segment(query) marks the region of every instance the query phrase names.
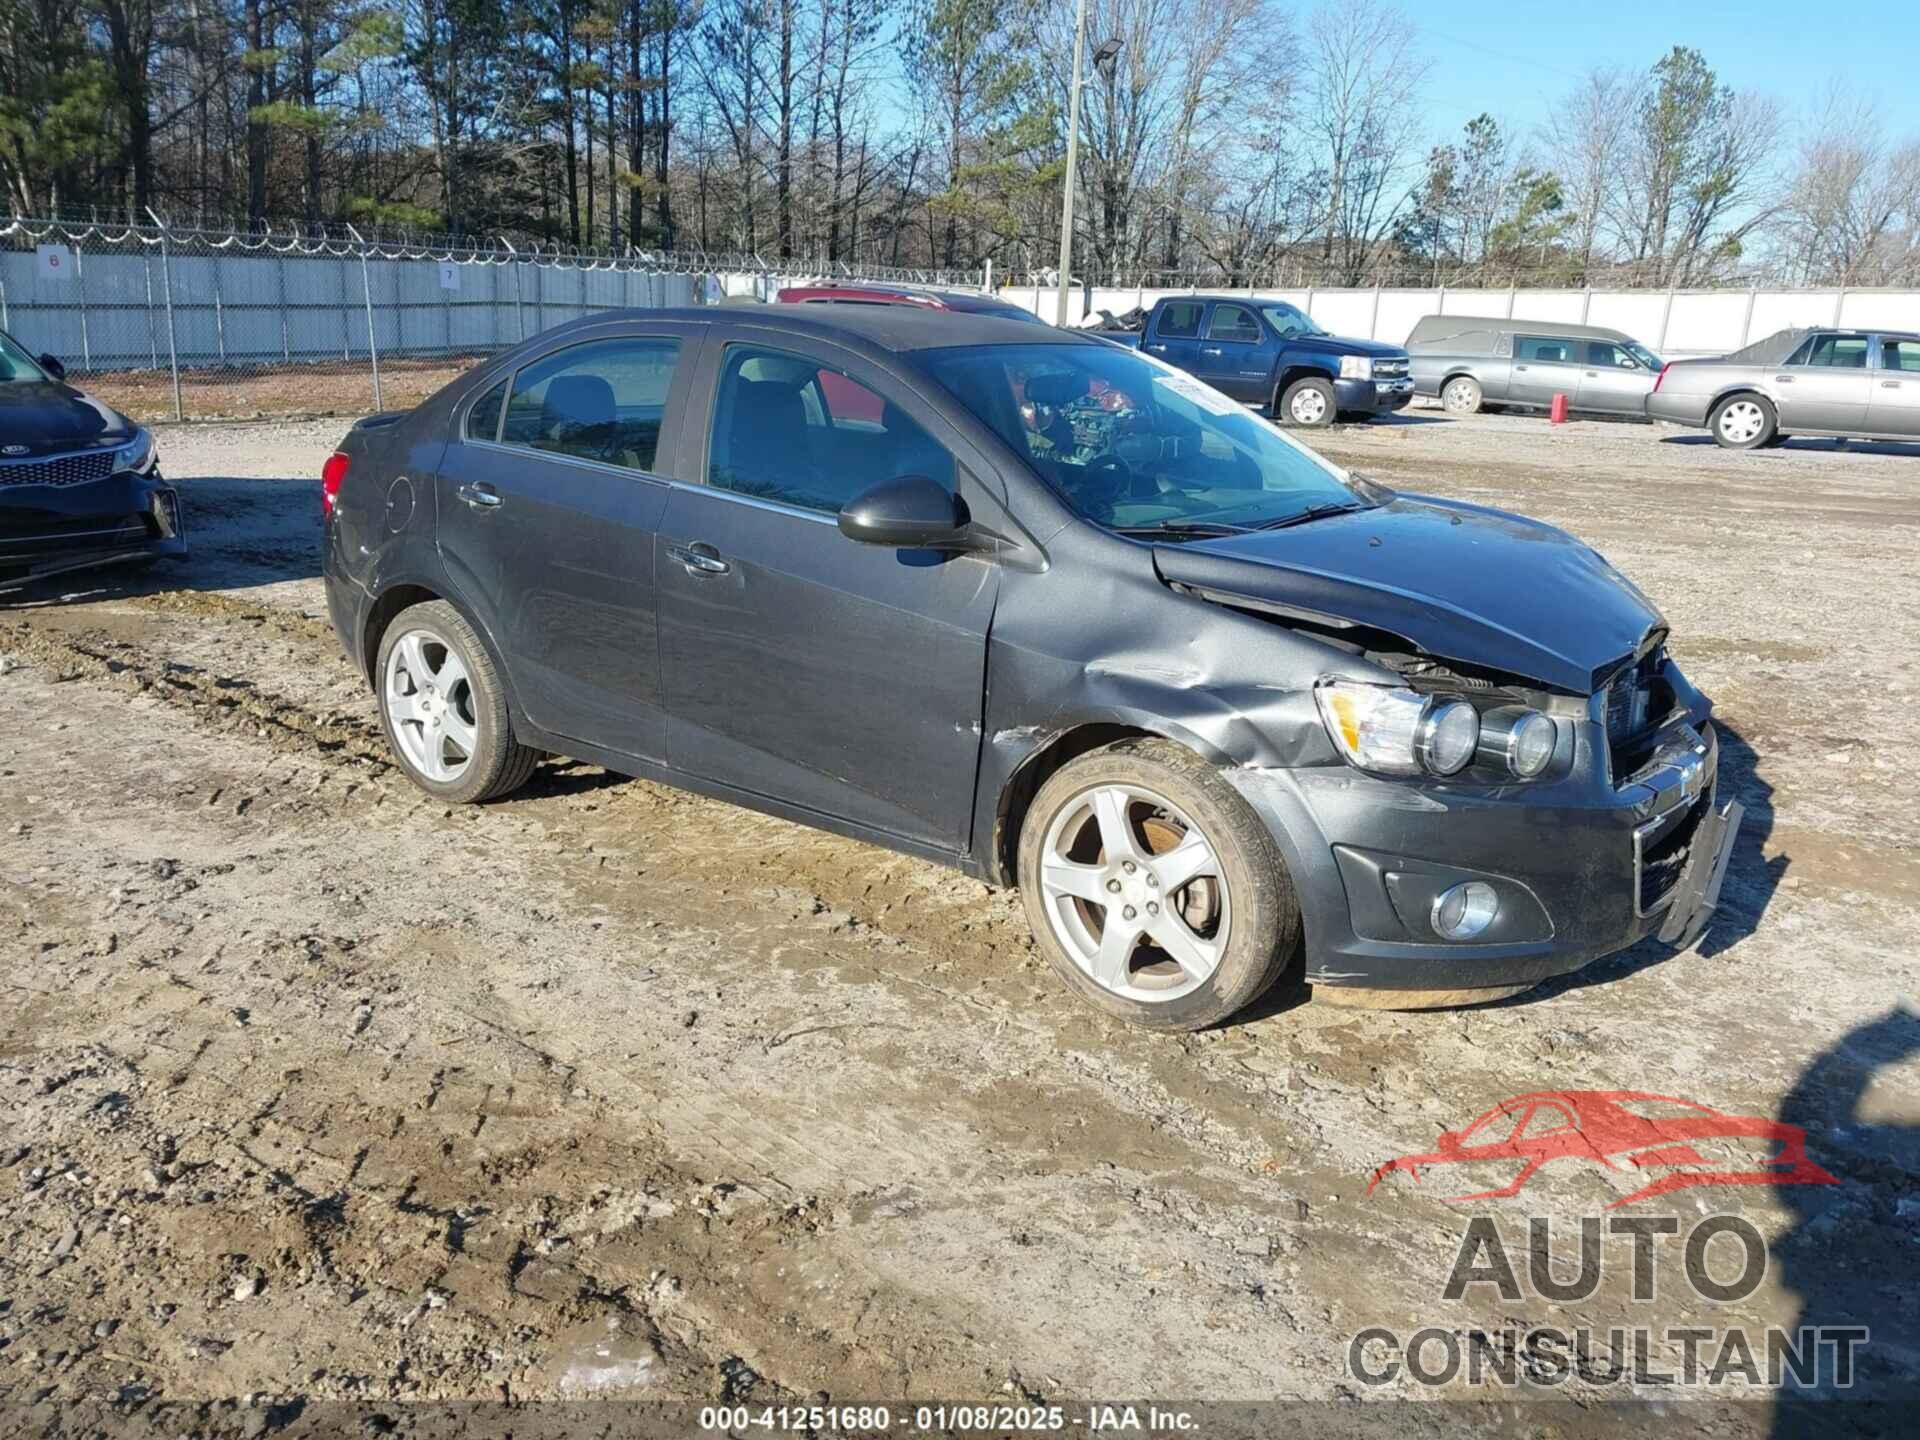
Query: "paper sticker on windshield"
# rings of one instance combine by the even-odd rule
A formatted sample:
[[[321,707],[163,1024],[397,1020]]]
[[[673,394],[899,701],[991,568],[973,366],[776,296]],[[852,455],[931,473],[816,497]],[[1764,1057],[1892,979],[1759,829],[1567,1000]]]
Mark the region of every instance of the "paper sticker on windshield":
[[[1230,415],[1240,412],[1240,406],[1233,400],[1215,391],[1186,375],[1154,375],[1154,383],[1163,386],[1209,413],[1217,415]]]

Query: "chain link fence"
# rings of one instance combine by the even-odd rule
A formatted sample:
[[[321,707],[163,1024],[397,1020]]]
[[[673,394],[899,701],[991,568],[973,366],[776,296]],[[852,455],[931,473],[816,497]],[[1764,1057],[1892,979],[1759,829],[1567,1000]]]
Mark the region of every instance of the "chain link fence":
[[[740,294],[768,300],[782,285],[824,278],[981,285],[979,273],[915,271],[632,250],[621,255],[451,244],[443,239],[340,231],[242,234],[177,228],[161,223],[119,226],[14,217],[0,231],[0,326],[32,355],[53,354],[100,399],[142,420],[361,412],[415,405],[477,360],[567,321],[611,309],[694,305]]]

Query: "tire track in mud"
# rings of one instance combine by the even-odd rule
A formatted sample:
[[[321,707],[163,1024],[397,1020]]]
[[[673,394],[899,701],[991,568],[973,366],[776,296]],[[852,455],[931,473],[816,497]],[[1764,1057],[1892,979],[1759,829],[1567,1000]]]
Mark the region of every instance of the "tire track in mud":
[[[949,894],[903,937],[829,902],[792,861],[798,829],[777,821],[714,856],[652,853],[654,841],[758,816],[636,784],[534,794],[529,804],[466,813],[451,833],[505,839],[532,832],[514,894],[573,896],[573,927],[584,913],[663,918],[691,935],[723,894],[754,907],[725,920],[745,943],[741,954],[715,948],[677,985],[760,991],[743,1033],[737,1000],[698,1030],[721,1044],[682,1055],[667,1086],[639,1071],[592,1104],[643,1105],[652,1167],[697,1189],[703,1174],[764,1191],[724,1235],[696,1203],[646,1241],[656,1270],[662,1254],[687,1275],[690,1338],[719,1336],[773,1376],[862,1375],[883,1394],[919,1375],[944,1386],[998,1388],[1012,1345],[968,1338],[991,1308],[986,1290],[940,1279],[976,1269],[996,1255],[1012,1213],[984,1197],[1027,1192],[1026,1243],[1081,1247],[1079,1208],[1097,1202],[1103,1231],[1191,1250],[1190,1271],[1230,1290],[1244,1261],[1206,1258],[1246,1225],[1254,1158],[1269,1154],[1244,1098],[1209,1088],[1180,1044],[1118,1037],[1115,1053],[1086,1058],[1065,1036],[1074,1023],[1055,996],[1023,1009],[967,986],[970,964],[936,959],[939,918],[979,901]],[[219,669],[196,670],[159,655],[164,635],[134,639],[63,616],[56,626],[12,625],[0,640],[49,679],[128,692],[194,718],[200,728],[287,755],[243,819],[260,823],[279,801],[310,806],[280,843],[297,857],[306,826],[326,835],[363,802],[321,781],[380,741],[371,726],[349,728],[257,686],[236,702]],[[259,1025],[300,1022],[317,977],[343,995],[312,1018],[331,1021],[354,995],[390,989],[377,938],[349,949],[309,930],[251,941],[274,967],[236,993],[231,979],[204,987],[163,959],[148,1001],[175,1022],[202,1015],[212,993]],[[260,1067],[206,1058],[180,1064],[180,1099],[253,1095],[227,1163],[253,1174],[275,1154],[302,1156],[286,1173],[320,1198],[339,1186],[340,1161],[305,1154],[339,1145],[288,1123],[301,1101]],[[482,1116],[473,1141],[490,1148],[500,1179],[563,1194],[617,1170],[582,1163],[578,1121],[529,1129]],[[557,1107],[580,1067],[607,1069],[605,1055],[555,1047],[532,1031],[467,1025],[459,1053],[483,1073],[532,1076]],[[442,1178],[407,1204],[453,1213],[473,1151],[423,1139],[375,1147],[384,1172]],[[849,890],[948,884],[943,872],[827,838]],[[518,1272],[556,1296],[632,1288],[630,1271],[587,1261],[587,1281],[546,1255]],[[229,802],[245,783],[200,761],[181,803]],[[1183,1189],[1181,1204],[1157,1213],[1126,1198],[1143,1182]],[[595,975],[590,1014],[621,1004],[619,974]],[[787,980],[769,985],[753,950],[785,944]],[[658,883],[639,911],[621,892],[644,870]],[[1090,1164],[1110,1155],[1097,1185],[1049,1178]],[[808,1337],[841,1324],[869,1327],[857,1344]],[[471,925],[456,905],[448,942],[457,956]],[[413,803],[389,815],[445,813],[403,785]],[[553,983],[550,962],[517,977],[538,989]],[[876,1225],[891,1235],[869,1259],[861,1235]],[[981,1066],[982,1026],[999,1034],[992,1064]],[[825,1066],[833,1080],[817,1101],[805,1080]],[[328,1235],[337,1268],[354,1246]],[[439,1273],[409,1270],[418,1286],[441,1286]],[[516,934],[479,933],[512,953]],[[745,855],[759,862],[750,884],[737,873]],[[1040,1139],[1035,1116],[1052,1115],[1053,1134]],[[1208,1150],[1210,1178],[1190,1173]],[[811,1311],[797,1328],[777,1317]],[[381,804],[383,780],[364,803]]]

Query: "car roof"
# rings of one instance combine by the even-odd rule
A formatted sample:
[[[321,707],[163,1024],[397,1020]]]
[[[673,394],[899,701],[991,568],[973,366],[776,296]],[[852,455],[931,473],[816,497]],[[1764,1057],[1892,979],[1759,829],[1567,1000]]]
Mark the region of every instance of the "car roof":
[[[814,304],[841,302],[850,303],[920,303],[957,312],[1026,312],[1020,307],[997,297],[971,291],[881,283],[843,284],[824,283],[784,287],[779,293],[780,302]]]
[[[1547,335],[1566,338],[1591,339],[1638,343],[1635,337],[1614,328],[1541,319],[1457,315],[1450,314],[1423,316],[1416,324],[1409,338],[1436,344],[1453,335],[1472,331],[1505,332]]]
[[[955,347],[1006,344],[1108,345],[1091,335],[991,313],[939,310],[916,305],[778,304],[744,307],[637,308],[599,312],[544,333],[542,338],[564,331],[617,321],[644,323],[663,320],[711,324],[723,329],[748,329],[822,338],[862,341],[881,350],[896,353]]]

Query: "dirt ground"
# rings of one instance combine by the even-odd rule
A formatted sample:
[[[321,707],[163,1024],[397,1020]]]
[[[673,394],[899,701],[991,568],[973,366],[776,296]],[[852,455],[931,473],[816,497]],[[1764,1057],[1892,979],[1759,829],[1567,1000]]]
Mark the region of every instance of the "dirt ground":
[[[1030,945],[1016,897],[923,863],[582,765],[554,764],[511,801],[455,812],[428,801],[388,765],[369,697],[327,628],[317,564],[318,472],[341,421],[160,428],[164,468],[182,482],[196,550],[186,567],[13,600],[0,622],[0,1409],[21,1432],[80,1404],[126,1416],[156,1401],[218,1401],[195,1424],[275,1428],[291,1398],[376,1402],[603,1397],[742,1401],[1276,1399],[1318,1403],[1314,1432],[1361,1411],[1398,1431],[1485,1421],[1370,1402],[1497,1393],[1349,1374],[1349,1338],[1370,1326],[1468,1333],[1508,1325],[1871,1326],[1856,1392],[1920,1378],[1920,1012],[1914,1009],[1920,917],[1920,447],[1809,444],[1732,456],[1691,431],[1414,411],[1394,423],[1329,431],[1316,445],[1391,484],[1527,511],[1587,538],[1667,610],[1680,663],[1719,704],[1728,788],[1749,812],[1715,928],[1686,954],[1649,943],[1515,1001],[1476,1010],[1404,1015],[1329,1008],[1290,988],[1241,1023],[1187,1038],[1136,1034],[1071,1002]],[[1648,1091],[1805,1126],[1808,1155],[1839,1184],[1715,1184],[1607,1212],[1647,1177],[1567,1159],[1511,1198],[1455,1205],[1468,1180],[1369,1175],[1515,1095],[1539,1091]],[[1473,1214],[1492,1215],[1524,1265],[1527,1217],[1548,1218],[1560,1269],[1577,1269],[1581,1220],[1613,1213],[1744,1216],[1767,1241],[1765,1280],[1735,1301],[1696,1295],[1665,1251],[1657,1301],[1631,1299],[1627,1240],[1607,1234],[1601,1288],[1583,1301],[1442,1292]],[[1666,1389],[1587,1372],[1523,1392],[1597,1401]],[[1760,1405],[1720,1415],[1668,1407],[1669,1428],[1759,1433],[1772,1419]],[[1704,1170],[1738,1168],[1706,1139]]]
[[[303,364],[296,367],[222,370],[182,370],[179,406],[189,421],[325,416],[356,417],[375,408],[371,365],[363,358],[333,363]],[[75,377],[92,394],[127,415],[146,423],[172,421],[176,410],[171,374],[161,369]],[[476,362],[472,357],[424,359],[389,358],[382,361],[380,400],[385,409],[409,409],[439,390]]]

